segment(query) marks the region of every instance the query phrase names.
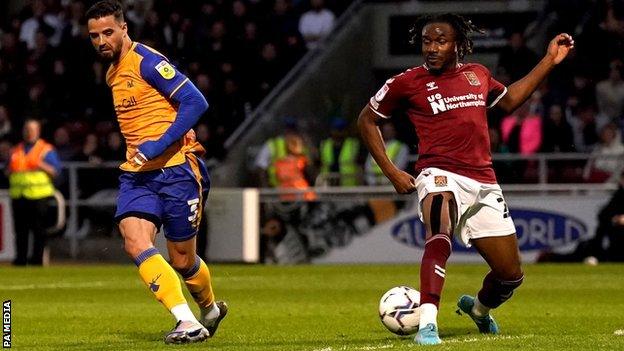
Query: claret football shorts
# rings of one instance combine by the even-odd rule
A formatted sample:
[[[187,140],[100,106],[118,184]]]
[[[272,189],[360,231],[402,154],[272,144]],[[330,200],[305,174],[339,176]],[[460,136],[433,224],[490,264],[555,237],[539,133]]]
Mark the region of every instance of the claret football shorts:
[[[125,217],[136,217],[146,219],[154,223],[158,230],[162,224],[165,237],[170,241],[185,241],[196,235],[203,212],[203,208],[210,186],[209,176],[203,161],[193,155],[187,157],[187,162],[181,165],[143,172],[123,172],[119,178],[120,183],[115,220],[118,224]]]
[[[429,193],[444,192],[452,192],[455,198],[460,216],[458,224],[455,229],[454,235],[459,236],[466,246],[470,246],[470,240],[486,237],[505,236],[515,233],[515,227],[511,217],[501,189],[499,185],[482,183],[464,176],[433,167],[423,169],[416,179],[417,190],[419,205]],[[423,220],[421,206],[418,206],[420,219]]]

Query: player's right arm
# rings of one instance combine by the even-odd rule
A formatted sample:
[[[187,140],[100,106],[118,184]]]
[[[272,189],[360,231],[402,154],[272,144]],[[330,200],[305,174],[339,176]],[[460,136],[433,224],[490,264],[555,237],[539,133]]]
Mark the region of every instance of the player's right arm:
[[[408,173],[396,167],[387,155],[385,145],[379,127],[379,123],[389,116],[390,112],[397,106],[402,97],[401,94],[403,90],[400,83],[393,79],[387,81],[379,91],[362,110],[358,118],[358,127],[361,136],[370,153],[377,163],[386,177],[391,181],[398,193],[403,194],[413,193],[416,189],[414,177]]]
[[[533,93],[554,67],[562,61],[568,54],[570,50],[574,48],[574,41],[570,35],[563,33],[558,35],[550,42],[545,56],[526,76],[510,85],[507,92],[498,103],[497,106],[507,112],[512,112],[523,103],[527,100],[529,96]]]

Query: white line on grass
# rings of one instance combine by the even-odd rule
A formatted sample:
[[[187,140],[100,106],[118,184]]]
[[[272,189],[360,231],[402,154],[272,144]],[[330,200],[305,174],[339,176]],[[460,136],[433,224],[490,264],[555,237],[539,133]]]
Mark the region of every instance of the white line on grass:
[[[492,340],[490,341],[502,340],[506,340],[527,339],[532,337],[535,335],[522,335],[512,336],[506,335],[508,336],[502,335],[504,336],[486,336],[478,338],[479,337],[475,337],[456,339],[442,339],[444,343],[461,343],[470,342],[485,341]]]
[[[337,348],[327,347],[320,349],[314,349],[311,351],[334,351],[355,350],[365,350],[363,351],[377,350],[393,348],[395,346],[392,344],[385,344],[387,345],[367,346],[360,346],[352,347],[342,346]]]
[[[24,290],[45,289],[68,288],[91,288],[107,286],[112,286],[116,283],[109,281],[90,281],[92,282],[74,283],[61,283],[39,284],[34,284],[14,285],[4,286],[0,288],[0,290]]]
[[[619,336],[624,336],[624,329],[618,329],[620,330],[615,330],[614,333],[614,335]]]

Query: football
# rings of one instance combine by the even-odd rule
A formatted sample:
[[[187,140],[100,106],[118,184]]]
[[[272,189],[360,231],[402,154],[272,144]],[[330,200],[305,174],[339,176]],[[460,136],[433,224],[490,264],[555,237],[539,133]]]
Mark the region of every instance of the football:
[[[420,295],[419,291],[407,286],[399,286],[389,289],[381,298],[379,304],[379,314],[382,324],[390,331],[398,335],[408,335],[417,332],[419,324],[420,314]]]

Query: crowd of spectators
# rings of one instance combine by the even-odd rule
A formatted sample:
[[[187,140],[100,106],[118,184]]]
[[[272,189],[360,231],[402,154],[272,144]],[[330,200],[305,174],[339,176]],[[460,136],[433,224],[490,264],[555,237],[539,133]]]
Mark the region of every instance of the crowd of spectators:
[[[553,181],[606,181],[620,173],[624,148],[622,142],[624,110],[624,1],[620,0],[550,0],[535,22],[525,29],[510,31],[508,45],[500,54],[494,76],[506,85],[523,76],[540,58],[549,38],[560,32],[572,33],[578,46],[524,106],[510,116],[490,115],[492,151],[498,153],[581,152],[594,154],[590,162],[552,161],[549,175]],[[198,140],[206,146],[208,157],[224,158],[223,142],[245,117],[307,51],[315,48],[334,26],[336,15],[343,11],[352,1],[294,0],[201,0],[185,1],[163,0],[125,0],[130,37],[153,47],[169,57],[175,65],[192,79],[211,104],[206,116],[196,128]],[[6,160],[10,146],[20,139],[21,123],[27,116],[42,119],[44,123],[44,137],[56,146],[63,161],[86,161],[94,163],[124,159],[124,145],[115,122],[110,93],[105,81],[106,64],[98,61],[89,41],[83,14],[94,0],[30,0],[21,8],[9,10],[5,2],[5,14],[0,15],[0,161]],[[534,181],[537,176],[535,162],[495,162],[502,182]],[[604,154],[617,157],[601,159]]]
[[[490,118],[493,152],[529,155],[544,152],[577,152],[593,154],[589,161],[552,161],[549,165],[549,181],[589,182],[616,181],[624,163],[624,146],[622,142],[624,121],[624,1],[618,0],[589,1],[585,0],[563,1],[551,0],[535,22],[522,31],[514,31],[508,35],[508,46],[500,53],[495,77],[506,85],[519,79],[538,62],[549,40],[557,33],[566,32],[573,35],[577,44],[571,56],[553,71],[549,78],[529,100],[511,116],[497,116],[495,112]],[[535,181],[537,176],[537,162],[495,163],[500,169],[499,174],[503,182]]]
[[[245,117],[303,55],[331,31],[337,14],[343,11],[351,1],[331,1],[326,8],[323,0],[233,0],[201,0],[185,1],[163,0],[121,0],[125,7],[130,37],[162,52],[194,82],[212,106],[196,128],[198,140],[206,146],[208,157],[223,158],[223,142]],[[41,119],[44,124],[44,137],[57,147],[63,161],[88,161],[94,163],[125,158],[123,142],[116,124],[111,95],[105,81],[107,64],[98,60],[89,40],[84,14],[94,0],[32,0],[23,3],[23,8],[9,8],[9,2],[5,2],[0,21],[0,161],[6,160],[8,148],[20,139],[22,121],[28,117]]]

